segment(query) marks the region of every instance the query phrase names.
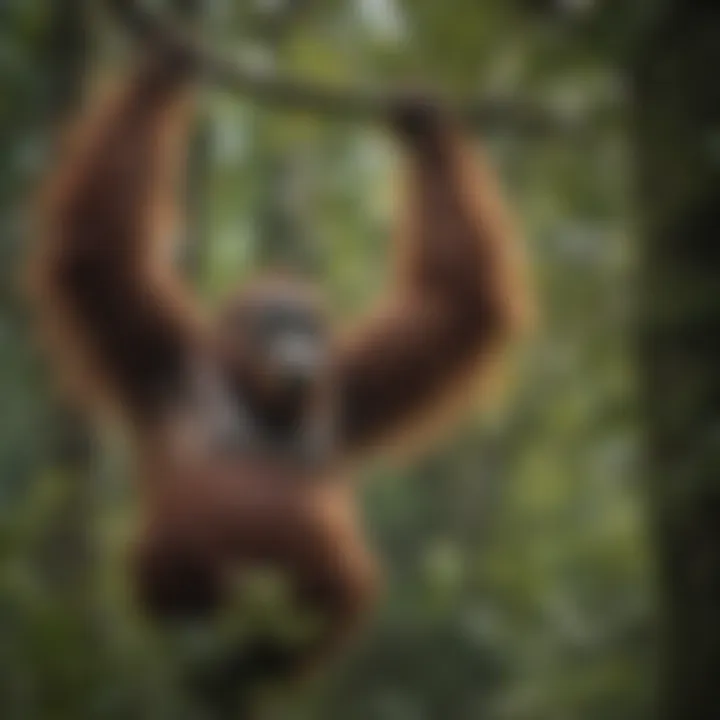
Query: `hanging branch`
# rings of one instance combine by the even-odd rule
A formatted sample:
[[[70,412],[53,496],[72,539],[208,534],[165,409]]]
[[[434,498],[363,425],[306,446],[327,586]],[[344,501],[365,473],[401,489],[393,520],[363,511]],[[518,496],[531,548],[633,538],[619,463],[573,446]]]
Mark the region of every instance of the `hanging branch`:
[[[273,72],[253,69],[218,53],[171,19],[144,8],[135,0],[107,0],[113,12],[133,37],[146,42],[159,42],[182,51],[202,68],[205,75],[221,86],[262,103],[285,109],[342,118],[371,120],[384,118],[398,90],[372,87],[357,87],[346,89],[279,75]],[[483,98],[454,103],[455,113],[471,126],[487,131],[501,130],[536,136],[584,133],[598,124],[601,119],[595,112],[591,118],[579,118],[517,99]]]

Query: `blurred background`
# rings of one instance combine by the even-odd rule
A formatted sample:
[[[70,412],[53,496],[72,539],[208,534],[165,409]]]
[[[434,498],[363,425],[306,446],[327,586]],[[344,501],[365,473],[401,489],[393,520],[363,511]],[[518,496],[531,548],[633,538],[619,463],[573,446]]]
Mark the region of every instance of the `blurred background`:
[[[283,703],[276,717],[312,720],[709,720],[720,716],[720,539],[719,436],[720,285],[718,278],[720,210],[720,8],[697,0],[277,0],[170,0],[155,5],[188,16],[218,47],[248,66],[346,87],[401,84],[411,77],[498,108],[491,126],[477,128],[504,178],[526,234],[542,315],[540,331],[519,358],[510,405],[469,423],[404,473],[379,464],[368,472],[363,494],[370,534],[388,569],[389,589],[380,611],[354,654],[306,692]],[[126,67],[128,51],[98,2],[78,0],[1,0],[0,5],[0,485],[0,715],[7,720],[191,718],[174,646],[138,621],[125,597],[122,551],[134,518],[123,447],[117,438],[93,433],[59,403],[33,340],[32,324],[18,290],[22,259],[32,240],[33,193],[52,154],[57,129],[93,83]],[[191,153],[185,267],[207,302],[267,264],[287,263],[324,285],[339,319],[354,317],[370,302],[385,278],[393,189],[394,149],[377,128],[331,116],[290,113],[221,92],[207,92]]]

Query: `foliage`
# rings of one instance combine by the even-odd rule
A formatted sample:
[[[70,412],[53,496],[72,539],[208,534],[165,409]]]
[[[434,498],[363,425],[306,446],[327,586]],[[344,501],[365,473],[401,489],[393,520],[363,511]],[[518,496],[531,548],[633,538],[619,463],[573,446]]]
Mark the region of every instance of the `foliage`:
[[[363,719],[620,720],[645,716],[653,657],[653,596],[637,476],[637,424],[628,337],[634,302],[628,276],[634,261],[626,198],[627,155],[620,129],[612,121],[588,138],[524,139],[503,132],[487,139],[526,227],[542,312],[541,328],[518,362],[516,387],[508,409],[475,420],[410,470],[376,467],[364,491],[369,530],[388,564],[389,594],[357,653],[302,700],[282,703],[282,717]],[[16,292],[23,250],[32,241],[27,197],[45,165],[50,137],[46,124],[49,88],[45,51],[50,2],[10,0],[0,4],[0,387],[5,409],[0,424],[0,694],[5,718],[180,718],[189,715],[175,646],[135,618],[123,585],[122,547],[133,517],[118,451],[106,447],[93,464],[93,519],[87,518],[91,549],[81,588],[59,591],[46,567],[49,536],[70,480],[53,465],[54,405],[31,339],[29,318]],[[568,11],[539,12],[528,2],[366,0],[310,3],[280,40],[264,40],[263,27],[285,4],[215,0],[208,11],[207,26],[218,42],[301,75],[353,83],[427,78],[464,92],[488,92],[542,99],[572,109],[592,107],[618,95],[616,31],[627,18],[608,3],[567,3]],[[279,114],[212,93],[205,119],[211,141],[199,288],[210,302],[268,260],[262,250],[271,230],[290,258],[324,284],[341,322],[363,310],[383,282],[392,196],[394,151],[374,129],[338,124],[332,119]],[[98,59],[106,58],[107,30],[97,31]],[[52,562],[71,562],[60,552]]]

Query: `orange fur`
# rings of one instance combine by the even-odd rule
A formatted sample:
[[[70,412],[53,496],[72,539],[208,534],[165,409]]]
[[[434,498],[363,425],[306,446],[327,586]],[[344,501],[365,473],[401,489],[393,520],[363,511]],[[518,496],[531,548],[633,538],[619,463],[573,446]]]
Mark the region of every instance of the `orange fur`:
[[[361,328],[337,344],[330,376],[339,416],[339,436],[332,460],[319,474],[276,458],[225,456],[213,447],[181,440],[204,419],[198,416],[178,431],[173,402],[188,382],[188,359],[200,357],[223,374],[233,373],[218,349],[223,343],[199,317],[172,274],[167,242],[174,219],[173,201],[189,123],[188,74],[157,55],[141,65],[118,93],[98,104],[80,123],[58,172],[52,173],[42,206],[43,232],[33,268],[33,285],[40,310],[63,365],[75,375],[74,396],[95,409],[99,398],[111,396],[120,407],[137,442],[144,527],[134,560],[138,593],[148,610],[161,616],[211,611],[226,597],[229,574],[258,563],[278,565],[295,580],[300,599],[320,607],[328,616],[326,632],[286,664],[292,671],[337,650],[371,605],[378,585],[377,570],[357,524],[353,487],[335,477],[348,461],[426,425],[467,399],[461,392],[472,377],[487,381],[487,367],[525,324],[527,301],[513,231],[489,169],[473,161],[459,130],[427,111],[424,131],[403,136],[408,152],[407,190],[397,243],[398,273],[385,303]],[[285,292],[301,292],[282,279],[275,282]]]
[[[506,350],[531,327],[533,313],[524,263],[516,231],[492,172],[450,121],[441,121],[434,137],[419,138],[410,144],[403,205],[396,241],[396,272],[390,288],[377,310],[341,343],[338,360],[340,375],[348,379],[351,390],[345,404],[350,448],[362,457],[371,448],[399,451],[402,457],[434,436],[482,393],[488,394],[499,375]]]

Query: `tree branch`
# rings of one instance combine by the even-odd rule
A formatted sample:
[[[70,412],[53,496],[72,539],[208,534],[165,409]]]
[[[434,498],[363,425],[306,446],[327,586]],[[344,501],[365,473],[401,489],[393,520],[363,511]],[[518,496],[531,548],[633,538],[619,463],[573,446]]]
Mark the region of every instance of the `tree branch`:
[[[171,19],[144,8],[135,0],[106,0],[113,12],[133,37],[143,42],[161,43],[178,50],[196,62],[205,75],[221,86],[260,102],[279,108],[341,118],[365,120],[383,120],[398,93],[396,89],[367,86],[358,86],[348,89],[279,75],[273,72],[250,68],[218,53]],[[509,131],[532,136],[584,134],[600,124],[602,112],[581,117],[513,98],[485,98],[450,103],[456,114],[469,125],[485,131]]]

